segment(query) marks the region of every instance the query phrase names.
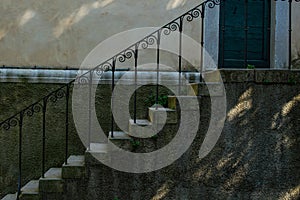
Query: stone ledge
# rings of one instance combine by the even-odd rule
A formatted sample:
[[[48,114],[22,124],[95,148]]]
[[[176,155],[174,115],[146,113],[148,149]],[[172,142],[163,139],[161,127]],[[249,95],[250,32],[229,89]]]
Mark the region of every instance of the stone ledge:
[[[222,69],[218,72],[220,72],[222,79],[223,82],[252,82],[256,79],[254,79],[255,75],[255,70],[245,69],[237,69],[235,70],[231,69],[225,70],[227,69]]]
[[[274,69],[219,69],[223,82],[228,83],[232,82],[235,83],[252,82],[269,84],[267,83],[280,83],[295,84],[300,82],[300,70],[294,70]]]
[[[255,70],[255,82],[258,83],[280,83],[295,84],[300,82],[300,71],[279,70]]]

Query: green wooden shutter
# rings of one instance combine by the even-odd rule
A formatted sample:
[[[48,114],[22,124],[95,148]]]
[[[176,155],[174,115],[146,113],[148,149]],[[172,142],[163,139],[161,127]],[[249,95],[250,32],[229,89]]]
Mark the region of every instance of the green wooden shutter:
[[[265,68],[269,68],[269,57],[270,35],[270,1],[266,0],[262,1],[248,0],[225,0],[221,2],[220,20],[219,61],[219,68],[245,68],[248,64],[255,65],[256,68],[264,67]],[[244,30],[248,27],[247,32]]]

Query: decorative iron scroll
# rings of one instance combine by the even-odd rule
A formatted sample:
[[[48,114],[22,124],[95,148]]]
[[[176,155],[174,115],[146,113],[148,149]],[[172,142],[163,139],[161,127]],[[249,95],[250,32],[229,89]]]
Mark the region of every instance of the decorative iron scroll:
[[[157,31],[153,33],[142,40],[138,43],[137,42],[137,47],[141,47],[142,49],[146,49],[150,46],[155,44],[158,40],[158,38],[154,35],[157,34],[158,31]]]
[[[125,62],[125,60],[133,57],[135,52],[132,48],[135,47],[146,49],[151,45],[152,45],[159,41],[159,38],[156,37],[156,35],[161,32],[166,35],[168,35],[172,32],[183,29],[182,28],[181,24],[184,18],[185,19],[190,22],[197,18],[203,14],[205,8],[213,8],[220,4],[223,0],[206,0],[199,5],[188,11],[167,24],[163,26],[158,30],[147,36],[129,47],[125,50],[109,59],[92,69],[71,81],[66,85],[69,85],[75,82],[81,84],[89,84],[91,71],[94,75],[94,71],[97,76],[102,76],[104,72],[113,69],[113,62],[117,59],[121,62]],[[13,116],[7,119],[0,123],[0,128],[7,130],[18,125],[19,121],[18,116],[25,113],[28,116],[32,116],[36,113],[40,112],[41,108],[41,100],[37,102],[19,112]],[[64,87],[56,91],[43,98],[49,97],[50,101],[55,102],[59,99],[63,98],[66,94],[63,88],[65,88],[67,86],[62,86]],[[296,2],[300,2],[300,0],[273,0],[276,1],[288,1],[289,3]],[[261,0],[252,0],[255,1],[263,1]]]
[[[0,124],[0,128],[1,128],[7,131],[11,128],[14,127],[18,126],[20,121],[19,120],[17,117],[19,116],[17,115],[15,116],[10,118],[4,121]]]
[[[34,115],[36,113],[38,113],[42,110],[43,106],[39,101],[38,103],[36,103],[27,108],[28,109],[24,111],[26,112],[24,112],[26,116],[30,117]]]

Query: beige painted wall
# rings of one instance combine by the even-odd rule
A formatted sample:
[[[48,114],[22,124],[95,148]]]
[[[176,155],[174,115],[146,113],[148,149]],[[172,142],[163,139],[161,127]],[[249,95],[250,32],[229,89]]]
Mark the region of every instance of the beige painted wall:
[[[79,66],[87,54],[99,43],[112,35],[129,29],[147,26],[160,26],[168,22],[182,13],[199,4],[199,0],[97,0],[27,0],[1,0],[0,3],[0,65],[15,66],[52,66],[61,67],[70,66],[75,67]]]
[[[160,26],[168,22],[182,13],[199,4],[200,0],[91,0],[26,0],[1,0],[0,3],[0,65],[15,66],[41,66],[66,67],[64,66],[78,67],[89,52],[100,42],[119,32],[134,28],[149,26]],[[300,52],[300,26],[298,22],[300,17],[300,3],[293,7],[294,18],[293,29],[293,58],[296,58],[297,52]],[[193,32],[193,28],[189,28],[190,32]]]

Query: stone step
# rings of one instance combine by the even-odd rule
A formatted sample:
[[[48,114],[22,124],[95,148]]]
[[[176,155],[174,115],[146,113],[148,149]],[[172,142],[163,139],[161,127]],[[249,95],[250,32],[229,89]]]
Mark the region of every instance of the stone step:
[[[135,124],[133,119],[131,119],[129,124],[134,124],[140,126],[151,126],[152,124],[149,120],[145,119],[137,119]]]
[[[177,114],[176,110],[172,110],[174,109],[159,107],[161,108],[150,107],[148,111],[149,120],[154,124],[176,124],[177,122]]]
[[[63,185],[62,172],[62,168],[51,168],[45,173],[44,178],[40,178],[39,183],[39,191],[42,193],[63,193]]]
[[[133,137],[140,138],[148,138],[152,137],[157,134],[158,127],[149,121],[145,119],[137,119],[136,122],[136,124],[132,118],[130,121],[129,119],[129,130],[128,135],[129,135]]]
[[[129,150],[130,152],[131,148],[131,144],[130,141],[133,139],[126,133],[121,131],[114,131],[113,138],[111,132],[109,132],[109,140],[116,146],[122,149]],[[110,153],[112,151],[117,151],[111,147],[113,146],[108,146],[110,147],[109,149]]]
[[[107,153],[108,149],[108,144],[106,143],[91,143],[90,146],[90,151],[96,153]]]
[[[109,135],[109,137],[107,137],[111,140],[130,140],[131,138],[127,133],[120,131],[115,131],[113,132],[113,136],[112,138],[112,133],[110,130]]]
[[[97,160],[105,160],[109,159],[108,154],[108,144],[106,143],[91,143],[90,145],[90,149],[85,152],[85,163],[88,165],[98,165],[101,163]]]
[[[199,89],[198,91],[199,84],[197,83],[192,83],[188,85],[187,88],[187,96],[198,96],[198,93]]]
[[[85,172],[85,159],[83,155],[72,155],[68,158],[67,163],[67,164],[64,163],[62,167],[62,178],[65,179],[79,179],[85,177],[86,173]]]
[[[17,193],[13,194],[8,194],[1,199],[2,200],[16,200],[17,198]]]
[[[33,180],[29,182],[26,185],[21,188],[20,200],[38,200],[39,198],[39,180]]]

